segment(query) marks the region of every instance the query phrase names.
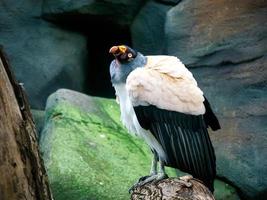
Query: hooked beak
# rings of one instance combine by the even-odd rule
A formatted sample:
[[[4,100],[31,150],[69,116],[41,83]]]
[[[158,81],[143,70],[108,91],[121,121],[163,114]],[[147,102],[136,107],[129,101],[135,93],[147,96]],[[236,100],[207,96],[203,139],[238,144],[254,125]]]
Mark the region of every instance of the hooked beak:
[[[124,54],[125,53],[127,49],[124,45],[119,45],[121,46],[114,46],[110,48],[109,53],[113,54],[115,56],[119,56],[117,55]]]

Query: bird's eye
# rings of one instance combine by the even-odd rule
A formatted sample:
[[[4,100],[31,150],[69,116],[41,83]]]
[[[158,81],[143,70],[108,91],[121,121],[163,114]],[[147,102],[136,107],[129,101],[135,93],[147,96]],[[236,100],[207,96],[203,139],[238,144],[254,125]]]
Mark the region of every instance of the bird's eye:
[[[128,58],[132,58],[133,57],[132,53],[128,53]]]

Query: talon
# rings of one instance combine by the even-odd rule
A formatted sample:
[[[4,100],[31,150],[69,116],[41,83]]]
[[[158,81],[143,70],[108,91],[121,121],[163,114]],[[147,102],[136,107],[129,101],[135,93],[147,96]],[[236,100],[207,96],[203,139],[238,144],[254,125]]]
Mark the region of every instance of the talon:
[[[140,177],[136,183],[132,186],[129,188],[128,192],[131,194],[135,188],[141,186],[145,184],[147,179],[148,179],[153,175],[147,175],[149,176],[144,176]]]
[[[151,176],[142,176],[144,177],[140,177],[137,183],[139,183],[145,180]]]
[[[158,174],[156,178],[152,181],[153,183],[154,184],[164,179],[168,178],[168,175],[164,173],[165,174]]]
[[[131,194],[135,188],[137,186],[135,184],[129,188],[128,193]]]
[[[153,183],[161,180],[167,178],[165,177],[169,177],[165,174],[156,174],[154,175],[144,176],[140,178],[139,179],[137,183],[136,183],[129,189],[129,193],[131,193],[136,187],[140,187],[150,182],[154,182]]]

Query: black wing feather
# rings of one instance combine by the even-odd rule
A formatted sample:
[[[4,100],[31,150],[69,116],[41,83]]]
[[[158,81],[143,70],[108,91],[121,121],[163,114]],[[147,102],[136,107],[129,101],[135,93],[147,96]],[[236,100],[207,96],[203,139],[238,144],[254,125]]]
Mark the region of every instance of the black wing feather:
[[[191,174],[196,178],[200,179],[213,192],[213,184],[216,173],[215,154],[207,131],[207,127],[203,115],[190,115],[177,112],[160,109],[155,106],[138,106],[134,108],[138,120],[141,126],[146,129],[151,131],[154,136],[162,146],[167,156],[166,166],[177,168],[187,173]]]

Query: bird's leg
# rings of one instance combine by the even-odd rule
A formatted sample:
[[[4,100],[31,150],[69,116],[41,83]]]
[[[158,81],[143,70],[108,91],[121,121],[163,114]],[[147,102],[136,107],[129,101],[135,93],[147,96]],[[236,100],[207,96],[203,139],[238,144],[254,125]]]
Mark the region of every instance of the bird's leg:
[[[168,176],[165,171],[165,169],[164,160],[163,162],[160,158],[159,163],[159,171],[157,175],[157,178],[153,181],[159,181],[163,179],[168,178]]]
[[[135,187],[143,185],[148,182],[152,181],[154,178],[151,180],[149,179],[152,177],[156,177],[157,175],[157,167],[158,157],[157,153],[153,150],[152,149],[153,155],[153,156],[151,164],[150,175],[141,177],[129,190],[129,194]],[[146,181],[147,180],[149,181]]]
[[[156,152],[153,152],[153,156],[154,154],[151,165],[150,176],[158,174],[157,173],[157,165],[158,157]]]
[[[154,159],[152,161],[151,171],[150,176],[141,177],[137,183],[132,186],[129,190],[129,192],[133,191],[134,188],[139,187],[145,185],[145,184],[154,181],[152,182],[156,182],[166,178],[168,178],[168,177],[165,171],[164,163],[165,162],[160,159],[159,160],[159,171],[157,174],[157,159],[158,159],[157,155],[154,154]]]
[[[152,172],[156,172],[149,175],[151,176],[146,176],[141,178],[143,179],[139,179],[138,186],[141,186],[152,181],[156,182],[166,178],[168,178],[168,176],[165,171],[164,163],[165,162],[160,159],[159,160],[159,170],[157,173],[157,164],[156,165],[157,161],[158,157],[154,158],[154,159],[155,163],[152,162],[152,167],[151,165],[152,171]],[[155,167],[154,165],[154,164],[155,164]]]
[[[151,164],[150,174],[148,176],[144,176],[140,178],[139,179],[137,183],[138,183],[145,180],[150,177],[156,175],[157,175],[157,167],[158,157],[157,153],[153,150],[152,149],[153,155],[153,156]]]

